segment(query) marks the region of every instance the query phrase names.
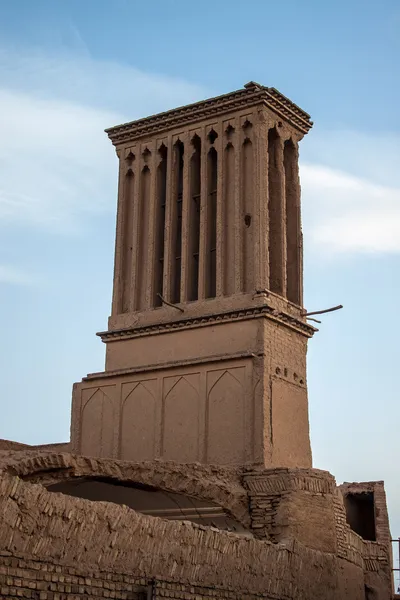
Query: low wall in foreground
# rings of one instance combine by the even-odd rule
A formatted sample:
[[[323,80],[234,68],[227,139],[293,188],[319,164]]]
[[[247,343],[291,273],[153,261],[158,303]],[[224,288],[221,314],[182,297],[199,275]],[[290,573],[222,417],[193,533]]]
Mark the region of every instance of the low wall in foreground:
[[[0,582],[1,598],[29,598],[37,600],[76,600],[88,597],[130,599],[152,597],[200,600],[213,596],[237,599],[259,597],[278,600],[364,600],[368,599],[389,600],[391,593],[387,575],[390,568],[384,546],[365,542],[355,534],[349,537],[347,556],[335,550],[336,536],[333,498],[337,492],[333,478],[323,472],[306,470],[242,473],[242,483],[237,471],[189,464],[179,478],[179,465],[158,463],[136,464],[61,455],[42,454],[24,456],[19,452],[3,464],[0,473]],[[107,473],[129,478],[151,483],[165,489],[176,489],[178,480],[193,497],[218,496],[221,505],[247,521],[244,499],[257,492],[257,522],[251,518],[251,504],[248,509],[250,528],[260,522],[260,511],[266,497],[265,532],[269,527],[268,507],[277,501],[273,529],[279,541],[247,537],[181,520],[167,520],[144,515],[122,505],[106,502],[95,502],[48,491],[43,485],[61,478],[87,476],[88,470],[97,475]],[[325,536],[320,535],[325,515],[330,511],[332,519]],[[322,511],[308,519],[307,506],[311,511],[314,504]],[[314,527],[318,542],[312,539],[311,531]]]

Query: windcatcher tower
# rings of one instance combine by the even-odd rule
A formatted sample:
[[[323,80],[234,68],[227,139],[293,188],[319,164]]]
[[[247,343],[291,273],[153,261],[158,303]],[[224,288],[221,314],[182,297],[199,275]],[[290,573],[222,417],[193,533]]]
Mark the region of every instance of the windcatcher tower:
[[[111,457],[134,461],[157,459],[215,464],[302,467],[311,467],[306,378],[306,342],[314,331],[303,315],[302,246],[297,144],[312,126],[308,115],[276,90],[250,82],[242,90],[109,129],[107,133],[116,148],[119,161],[119,179],[113,303],[107,331],[99,334],[106,346],[106,372],[89,375],[73,388],[72,445],[75,452],[90,456]]]

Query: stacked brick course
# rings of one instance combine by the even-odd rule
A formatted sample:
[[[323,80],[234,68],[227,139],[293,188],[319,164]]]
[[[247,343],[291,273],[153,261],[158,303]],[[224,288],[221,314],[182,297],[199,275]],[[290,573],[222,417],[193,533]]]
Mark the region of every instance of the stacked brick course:
[[[3,598],[21,598],[35,600],[79,600],[83,598],[106,598],[118,600],[146,600],[149,582],[145,579],[136,578],[131,575],[108,572],[103,572],[96,569],[70,567],[45,560],[29,559],[23,556],[2,551],[0,555],[0,592]]]

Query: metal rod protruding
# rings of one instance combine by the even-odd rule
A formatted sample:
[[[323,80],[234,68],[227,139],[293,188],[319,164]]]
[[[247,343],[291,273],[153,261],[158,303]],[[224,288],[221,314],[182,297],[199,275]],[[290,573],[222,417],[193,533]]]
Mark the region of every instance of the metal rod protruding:
[[[159,293],[156,295],[161,299],[162,303],[163,303],[182,312],[183,314],[184,310],[182,308],[165,300],[161,294]]]
[[[303,313],[303,316],[309,317],[307,316],[313,315],[322,314],[335,311],[343,308],[343,305],[338,305],[336,306],[331,308],[318,311],[308,312]]]

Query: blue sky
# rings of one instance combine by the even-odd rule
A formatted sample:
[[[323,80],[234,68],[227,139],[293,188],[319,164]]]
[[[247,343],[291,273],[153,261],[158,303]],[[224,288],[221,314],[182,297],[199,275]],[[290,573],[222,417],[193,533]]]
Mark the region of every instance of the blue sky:
[[[339,482],[385,479],[393,536],[400,536],[400,471],[398,459],[398,429],[400,417],[397,388],[399,321],[398,316],[400,245],[400,121],[398,116],[400,40],[400,4],[395,0],[321,2],[317,0],[274,2],[268,0],[188,2],[184,1],[84,0],[0,0],[0,283],[2,314],[2,379],[0,436],[33,444],[68,440],[71,386],[88,372],[103,370],[105,348],[94,332],[106,329],[111,297],[117,178],[116,156],[103,128],[244,86],[249,79],[277,88],[311,114],[316,125],[300,146],[305,244],[305,292],[307,309],[316,311],[342,302],[344,310],[323,316],[320,331],[309,344],[308,373],[311,432],[315,467],[331,470]]]

